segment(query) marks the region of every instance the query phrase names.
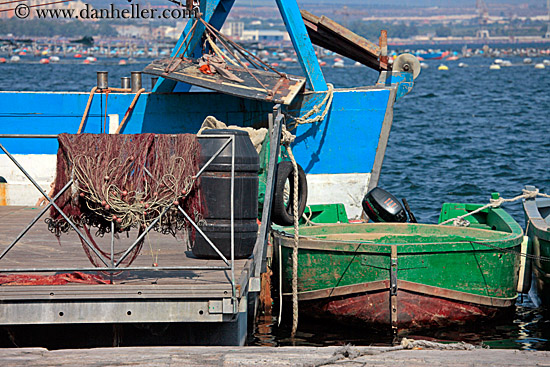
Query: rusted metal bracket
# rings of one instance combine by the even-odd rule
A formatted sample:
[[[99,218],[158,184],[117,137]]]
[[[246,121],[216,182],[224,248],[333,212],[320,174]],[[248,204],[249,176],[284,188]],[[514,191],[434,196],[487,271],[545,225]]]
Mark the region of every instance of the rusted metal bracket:
[[[398,268],[397,249],[397,245],[391,245],[391,252],[390,275],[390,304],[391,324],[393,333],[396,334],[397,332],[397,321],[398,323],[397,314],[397,274]]]
[[[397,267],[398,265],[397,258],[391,258],[390,279],[390,295],[395,296],[397,295]]]
[[[387,70],[388,68],[388,53],[387,36],[387,32],[386,30],[382,30],[379,39],[380,54],[379,57],[380,65],[380,69],[383,69]]]

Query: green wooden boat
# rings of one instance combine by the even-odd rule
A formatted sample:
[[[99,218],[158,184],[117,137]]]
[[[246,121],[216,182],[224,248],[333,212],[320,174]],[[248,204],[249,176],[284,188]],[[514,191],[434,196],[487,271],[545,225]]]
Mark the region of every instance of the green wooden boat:
[[[298,292],[300,313],[316,317],[383,327],[390,326],[401,329],[440,327],[495,317],[513,309],[517,295],[516,291],[520,262],[517,254],[520,250],[524,232],[516,221],[501,208],[484,210],[467,218],[471,225],[467,227],[410,223],[393,223],[329,224],[300,227],[298,259]],[[288,301],[291,293],[293,237],[292,228],[273,232],[276,257],[281,255],[282,291]],[[438,223],[478,209],[481,205],[465,204],[444,204]]]
[[[550,305],[550,262],[541,260],[540,257],[550,257],[550,199],[546,198],[538,197],[535,199],[528,199],[523,201],[523,205],[526,223],[526,233],[529,238],[531,247],[531,253],[537,257],[531,262],[534,278],[534,282],[539,297],[543,304],[547,306]],[[526,186],[526,190],[533,191],[537,189],[533,186]]]

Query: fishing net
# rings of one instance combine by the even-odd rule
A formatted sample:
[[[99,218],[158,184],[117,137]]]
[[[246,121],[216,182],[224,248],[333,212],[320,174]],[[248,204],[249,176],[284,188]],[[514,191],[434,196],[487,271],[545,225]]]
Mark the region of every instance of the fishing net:
[[[109,281],[104,279],[100,275],[87,274],[79,272],[75,272],[73,273],[66,273],[51,275],[41,275],[35,274],[31,275],[25,274],[16,274],[0,275],[0,286],[11,285],[62,285],[70,283],[93,284],[109,284]]]
[[[178,209],[177,204],[196,222],[200,223],[203,217],[199,183],[195,175],[199,172],[200,152],[200,145],[195,135],[189,134],[167,135],[145,134],[126,135],[96,134],[62,134],[58,136],[59,146],[57,157],[57,169],[54,190],[56,196],[72,178],[73,183],[55,202],[77,227],[83,228],[92,245],[106,258],[111,255],[100,249],[90,231],[95,227],[95,236],[101,237],[106,233],[110,233],[113,226],[116,233],[128,232],[132,229],[137,229],[140,234],[149,226],[169,207],[152,229],[163,234],[172,234],[189,227],[189,223]],[[50,231],[58,236],[69,231],[71,227],[58,210],[52,207],[47,223]],[[126,260],[126,264],[131,263],[139,253],[143,240]],[[84,250],[94,265],[98,265],[89,248],[81,238]]]

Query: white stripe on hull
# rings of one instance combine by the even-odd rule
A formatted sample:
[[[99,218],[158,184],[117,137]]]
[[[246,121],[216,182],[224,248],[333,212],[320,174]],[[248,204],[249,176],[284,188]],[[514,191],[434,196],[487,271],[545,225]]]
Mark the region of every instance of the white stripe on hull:
[[[7,205],[21,205],[30,206],[35,205],[42,196],[39,192],[13,162],[5,155],[0,155],[0,175],[7,181],[5,193],[5,201]],[[15,154],[13,156],[19,163],[43,189],[47,194],[50,190],[50,185],[54,180],[56,168],[56,155],[44,155],[38,154],[34,155],[28,154],[23,155]]]
[[[344,203],[347,214],[350,219],[360,218],[362,211],[361,201],[366,193],[371,173],[354,173],[352,174],[307,174],[308,190],[308,204],[325,204]],[[35,205],[41,195],[25,176],[5,155],[0,155],[0,176],[4,177],[8,183],[6,191],[6,205]],[[54,181],[56,166],[56,155],[14,155],[15,159],[21,164],[46,192],[50,192],[50,184]]]

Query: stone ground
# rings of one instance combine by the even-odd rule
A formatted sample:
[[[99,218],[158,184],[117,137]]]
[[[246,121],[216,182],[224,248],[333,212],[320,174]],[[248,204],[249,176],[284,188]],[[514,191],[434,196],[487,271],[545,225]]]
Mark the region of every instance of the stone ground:
[[[0,349],[0,366],[6,367],[17,366],[90,366],[98,367],[107,366],[199,366],[203,367],[218,366],[342,366],[348,367],[363,366],[499,366],[550,366],[550,352],[534,351],[477,349],[469,351],[445,350],[409,350],[387,351],[387,348],[365,347],[348,347],[347,352],[351,355],[364,354],[353,358],[342,357],[342,347],[276,347],[129,347],[127,348],[106,348],[67,350],[50,350],[38,348]]]

